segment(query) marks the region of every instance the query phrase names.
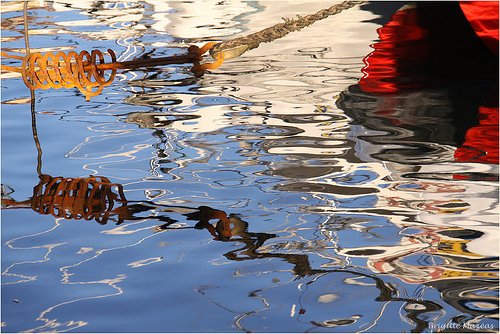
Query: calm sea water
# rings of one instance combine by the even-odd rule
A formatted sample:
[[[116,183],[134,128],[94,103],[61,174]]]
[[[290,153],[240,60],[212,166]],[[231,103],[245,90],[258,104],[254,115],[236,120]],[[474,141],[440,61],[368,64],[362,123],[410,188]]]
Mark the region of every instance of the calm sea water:
[[[3,74],[1,93],[2,269],[2,332],[426,332],[456,328],[498,332],[498,164],[481,161],[457,161],[454,155],[475,115],[460,119],[452,115],[461,98],[451,97],[456,90],[435,88],[382,99],[358,89],[365,58],[378,40],[377,31],[402,4],[380,2],[351,9],[249,52],[195,79],[188,64],[119,71],[113,83],[87,102],[77,88],[36,90],[34,103],[30,103],[30,91],[19,76]],[[104,1],[30,2],[27,13],[31,51],[113,49],[120,60],[162,57],[184,52],[189,45],[226,40],[258,30],[298,14],[307,15],[327,6],[324,1],[206,1],[188,2],[173,1],[109,2]],[[25,49],[22,3],[2,2],[2,51],[18,55]],[[490,81],[471,77],[467,82],[487,94]],[[483,96],[470,88],[462,99]],[[19,66],[19,61],[2,59],[2,64]]]

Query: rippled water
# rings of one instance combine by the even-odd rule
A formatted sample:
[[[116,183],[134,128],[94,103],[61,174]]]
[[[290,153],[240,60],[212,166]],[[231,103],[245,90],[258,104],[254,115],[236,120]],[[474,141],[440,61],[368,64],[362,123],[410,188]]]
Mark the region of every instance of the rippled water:
[[[460,99],[452,99],[450,90],[432,89],[380,100],[357,87],[371,45],[378,40],[377,30],[403,4],[382,2],[356,7],[251,51],[196,79],[187,65],[120,71],[113,83],[88,102],[77,89],[35,90],[35,104],[29,104],[30,92],[19,77],[2,79],[2,331],[7,332],[326,332],[426,332],[455,325],[498,331],[498,164],[478,161],[456,161],[454,154],[474,114],[465,121],[449,115]],[[31,50],[113,49],[120,60],[167,56],[184,52],[188,45],[229,39],[262,29],[287,17],[314,12],[326,6],[324,2],[269,1],[135,2],[53,1],[30,4],[28,12]],[[13,53],[24,50],[22,4],[2,2],[2,50]],[[72,183],[73,195],[49,188]],[[482,94],[466,90],[471,99]],[[481,82],[485,90],[491,81]]]

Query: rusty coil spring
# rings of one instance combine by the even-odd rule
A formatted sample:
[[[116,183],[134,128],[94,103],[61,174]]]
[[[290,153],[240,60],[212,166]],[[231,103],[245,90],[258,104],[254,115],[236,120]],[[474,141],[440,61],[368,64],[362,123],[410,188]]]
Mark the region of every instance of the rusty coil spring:
[[[101,93],[104,86],[110,85],[116,76],[116,69],[110,69],[109,79],[105,80],[105,70],[98,68],[97,60],[99,60],[99,64],[105,64],[103,52],[96,50],[88,51],[84,50],[79,54],[72,50],[67,54],[61,51],[54,55],[52,52],[47,52],[44,56],[40,53],[34,53],[23,57],[22,74],[23,80],[27,87],[31,89],[67,88],[71,88],[75,87],[88,99]],[[113,63],[116,62],[116,56],[112,49],[107,49]]]
[[[131,69],[143,67],[151,67],[174,64],[194,63],[191,71],[198,77],[202,76],[207,69],[215,69],[223,63],[223,56],[217,57],[217,62],[200,64],[203,59],[202,55],[213,46],[216,42],[210,42],[201,47],[191,45],[185,54],[156,58],[146,58],[117,62],[115,53],[111,49],[107,49],[112,61],[106,63],[102,52],[98,50],[88,51],[84,50],[79,53],[71,51],[67,54],[61,51],[57,53],[48,52],[44,54],[38,53],[28,54],[24,56],[10,55],[2,51],[1,56],[6,58],[22,60],[21,68],[1,64],[1,70],[21,73],[26,86],[33,90],[41,88],[46,89],[53,88],[58,89],[63,87],[68,88],[76,87],[88,100],[92,97],[98,95],[103,91],[103,87],[110,85],[114,79],[118,69]],[[105,79],[106,71],[110,71],[109,78]]]
[[[106,223],[113,207],[115,201],[126,202],[122,185],[110,182],[107,178],[103,177],[74,178],[52,177],[46,174],[42,174],[38,185],[34,188],[33,195],[31,199],[31,208],[35,211],[41,214],[49,214],[60,218],[80,220],[78,219],[90,220],[95,219],[98,223],[102,224]],[[112,192],[115,187],[119,193]]]

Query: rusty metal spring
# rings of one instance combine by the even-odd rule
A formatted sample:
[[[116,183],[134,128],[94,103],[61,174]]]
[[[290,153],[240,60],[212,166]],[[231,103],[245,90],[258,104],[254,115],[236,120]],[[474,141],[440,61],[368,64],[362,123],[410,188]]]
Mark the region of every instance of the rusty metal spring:
[[[101,69],[96,65],[98,60],[100,65],[105,63],[103,53],[98,50],[87,51],[83,50],[79,54],[72,50],[67,54],[61,51],[55,54],[48,52],[44,55],[37,53],[29,54],[23,58],[23,64],[21,68],[23,80],[27,87],[31,89],[68,88],[76,87],[88,99],[101,93],[104,87],[110,85],[116,76],[116,69],[110,69],[109,79],[105,79],[105,70]],[[113,63],[116,62],[116,56],[112,49],[107,49]]]
[[[39,183],[34,189],[30,203],[33,210],[41,214],[49,214],[60,218],[80,220],[78,219],[90,220],[94,219],[101,224],[106,224],[110,214],[116,201],[123,203],[126,202],[122,185],[116,183],[112,183],[105,177],[72,178],[54,177],[45,174],[41,174]],[[117,193],[112,192],[116,187]]]
[[[217,43],[210,42],[201,47],[192,45],[188,48],[187,53],[173,56],[117,62],[115,53],[109,48],[108,53],[111,58],[111,62],[106,63],[102,52],[98,50],[88,51],[84,50],[79,53],[71,51],[67,54],[61,51],[57,53],[48,52],[44,54],[38,53],[28,54],[23,57],[0,52],[3,57],[22,60],[22,67],[16,67],[1,64],[1,69],[21,73],[25,84],[29,89],[70,88],[76,87],[88,100],[92,97],[100,94],[105,86],[110,85],[114,79],[118,69],[130,69],[175,64],[193,63],[192,71],[196,77],[202,76],[207,69],[214,69],[221,65],[224,57],[219,57],[215,63],[201,63],[203,54]],[[106,71],[110,71],[108,79],[105,79]]]

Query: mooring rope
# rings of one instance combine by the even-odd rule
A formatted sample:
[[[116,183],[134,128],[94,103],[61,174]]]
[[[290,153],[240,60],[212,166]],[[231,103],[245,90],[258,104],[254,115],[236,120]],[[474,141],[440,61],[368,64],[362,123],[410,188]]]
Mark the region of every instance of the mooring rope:
[[[267,43],[283,37],[291,32],[300,30],[310,25],[315,22],[349,9],[359,4],[365,3],[368,1],[343,1],[343,2],[309,15],[303,17],[298,15],[296,19],[282,18],[286,22],[279,23],[252,34],[216,44],[210,49],[210,53],[213,58],[218,59],[222,58],[226,60],[234,58],[239,56],[245,52],[256,48],[262,43]]]
[[[14,67],[1,64],[1,69],[9,71],[21,73],[26,86],[32,90],[38,89],[59,88],[63,87],[68,88],[77,87],[85,96],[88,101],[91,97],[100,94],[104,86],[110,85],[116,74],[116,69],[127,69],[175,64],[193,63],[191,70],[197,77],[202,76],[206,70],[218,68],[225,60],[237,57],[249,50],[255,49],[262,43],[267,43],[283,37],[292,32],[300,30],[318,21],[368,1],[345,1],[303,17],[299,15],[295,19],[283,18],[285,22],[279,23],[252,34],[220,43],[210,42],[200,48],[194,45],[190,46],[187,54],[167,57],[146,59],[138,59],[131,61],[118,62],[113,51],[109,48],[108,53],[112,59],[112,63],[105,63],[103,53],[95,49],[90,53],[84,50],[78,54],[72,50],[69,54],[62,52],[55,54],[49,52],[44,55],[29,52],[27,23],[25,27],[26,54],[24,57],[12,55],[1,52],[2,57],[20,60],[24,61],[21,67]],[[208,50],[216,62],[212,63],[200,63],[203,59],[202,55]],[[104,76],[107,70],[111,72],[107,81]],[[27,14],[25,9],[25,23]]]

